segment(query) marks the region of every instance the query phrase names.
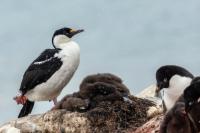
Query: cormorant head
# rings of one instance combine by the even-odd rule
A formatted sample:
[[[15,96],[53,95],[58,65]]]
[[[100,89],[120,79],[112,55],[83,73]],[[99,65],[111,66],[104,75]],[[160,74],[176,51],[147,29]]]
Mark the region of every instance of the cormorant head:
[[[184,96],[185,108],[186,112],[189,112],[194,104],[199,102],[198,100],[200,97],[200,77],[197,77],[193,79],[190,86],[187,87],[184,91]]]
[[[84,31],[83,29],[79,30],[76,30],[69,28],[64,27],[64,28],[59,29],[54,32],[52,39],[52,43],[55,49],[56,48],[61,48],[62,44],[64,44],[70,41],[73,36],[79,33]]]
[[[192,90],[190,90],[194,87],[190,86],[188,87],[184,90],[184,96],[185,108],[186,112],[189,112],[194,104],[195,102],[195,98],[193,97]]]
[[[167,66],[163,66],[158,69],[156,73],[157,86],[157,90],[156,91],[158,92],[164,88],[168,88],[169,87],[171,78],[176,75],[180,76],[185,77],[193,78],[193,76],[190,72],[183,68],[179,66],[171,65],[165,65]]]

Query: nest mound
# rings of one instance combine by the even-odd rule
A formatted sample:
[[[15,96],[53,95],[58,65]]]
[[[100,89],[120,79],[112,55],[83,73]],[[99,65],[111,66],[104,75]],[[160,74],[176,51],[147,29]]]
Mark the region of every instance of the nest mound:
[[[149,107],[155,105],[151,101],[134,97],[134,96],[130,95],[129,89],[125,86],[120,78],[112,74],[105,73],[103,74],[99,74],[87,76],[80,85],[79,91],[73,94],[65,96],[53,109],[65,109],[71,111],[76,111],[84,113],[86,117],[90,120],[93,128],[93,132],[107,132],[120,131],[120,132],[124,131],[128,128],[134,130],[139,127],[143,124],[148,120],[147,115],[147,111]]]

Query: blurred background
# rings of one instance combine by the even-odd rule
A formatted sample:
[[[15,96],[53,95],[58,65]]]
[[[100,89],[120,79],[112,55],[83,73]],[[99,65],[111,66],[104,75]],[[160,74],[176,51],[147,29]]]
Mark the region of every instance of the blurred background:
[[[65,87],[58,99],[60,99],[65,95],[78,90],[80,83],[84,77],[90,74],[109,72],[120,76],[131,91],[132,94],[136,94],[150,85],[155,83],[155,72],[160,66],[168,64],[174,64],[182,66],[188,69],[195,75],[200,75],[200,69],[199,59],[200,49],[200,19],[199,15],[200,9],[200,1],[196,0],[192,1],[182,0],[172,1],[174,0],[163,1],[157,0],[151,1],[139,0],[103,0],[99,1],[89,0],[75,0],[71,1],[67,0],[52,1],[48,0],[39,1],[23,0],[18,1],[14,0],[1,0],[0,3],[0,92],[0,124],[16,118],[21,108],[15,102],[13,98],[18,92],[23,75],[26,69],[33,60],[46,48],[52,48],[51,39],[55,30],[64,27],[71,27],[77,29],[82,28],[86,31],[73,38],[81,46],[81,63],[76,73],[69,84]],[[34,107],[33,114],[46,112],[53,106],[53,102],[37,102]]]

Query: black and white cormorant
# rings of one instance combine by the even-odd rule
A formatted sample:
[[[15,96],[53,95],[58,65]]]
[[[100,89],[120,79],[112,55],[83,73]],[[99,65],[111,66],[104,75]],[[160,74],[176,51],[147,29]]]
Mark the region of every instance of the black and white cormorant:
[[[193,76],[189,71],[182,67],[174,65],[167,65],[159,68],[156,73],[157,87],[157,92],[160,92],[161,90],[161,97],[163,101],[164,107],[164,108],[166,111],[172,108],[175,103],[182,94],[185,89],[185,88],[189,86],[193,78]]]
[[[25,72],[23,76],[23,77],[20,88],[21,95],[14,98],[18,104],[23,104],[23,108],[22,108],[18,117],[22,117],[28,115],[32,110],[35,101],[44,101],[53,100],[54,104],[57,102],[57,98],[60,93],[67,83],[69,82],[77,68],[79,64],[80,58],[80,51],[79,47],[77,43],[71,40],[73,36],[81,32],[83,32],[83,30],[74,30],[70,28],[61,28],[63,29],[56,30],[52,38],[52,42],[54,49],[48,49],[44,50],[38,58],[34,60]]]
[[[185,108],[187,112],[189,112],[194,104],[196,104],[200,102],[200,98],[199,100],[200,96],[200,77],[198,76],[199,77],[195,77],[192,81],[190,85],[190,86],[187,87],[184,91],[184,96]]]

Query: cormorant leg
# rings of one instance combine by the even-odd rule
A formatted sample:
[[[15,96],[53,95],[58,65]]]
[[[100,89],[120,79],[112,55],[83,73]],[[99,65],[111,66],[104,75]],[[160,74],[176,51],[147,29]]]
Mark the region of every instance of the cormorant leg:
[[[53,101],[54,105],[58,104],[57,103],[57,98],[54,98]]]

